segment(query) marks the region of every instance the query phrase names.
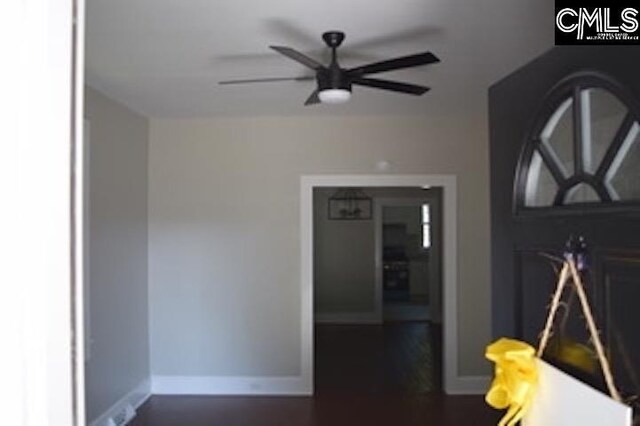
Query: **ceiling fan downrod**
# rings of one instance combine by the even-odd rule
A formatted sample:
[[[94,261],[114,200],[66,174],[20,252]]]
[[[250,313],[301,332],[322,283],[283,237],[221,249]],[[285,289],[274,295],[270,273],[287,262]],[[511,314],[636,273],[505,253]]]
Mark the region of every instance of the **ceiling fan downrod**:
[[[350,99],[351,91],[351,82],[347,75],[340,67],[337,61],[337,48],[341,45],[345,38],[345,34],[340,31],[330,31],[323,33],[322,38],[326,44],[331,50],[331,62],[328,67],[318,72],[317,76],[319,99],[324,103],[343,103]]]

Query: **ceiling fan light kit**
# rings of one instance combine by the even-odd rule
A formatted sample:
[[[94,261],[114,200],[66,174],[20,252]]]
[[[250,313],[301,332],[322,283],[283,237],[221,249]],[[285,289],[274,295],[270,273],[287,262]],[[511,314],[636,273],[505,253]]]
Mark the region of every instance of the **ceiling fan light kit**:
[[[321,102],[327,104],[338,104],[345,103],[349,101],[351,97],[351,91],[346,89],[326,89],[319,91],[318,96]]]
[[[345,103],[351,98],[352,90],[352,85],[357,85],[418,96],[427,92],[430,88],[413,84],[381,79],[369,78],[368,75],[373,74],[431,64],[439,62],[438,58],[430,52],[425,52],[373,63],[349,69],[341,68],[338,63],[337,56],[337,49],[345,39],[345,33],[338,31],[330,31],[324,33],[322,37],[327,46],[331,49],[331,63],[326,66],[307,56],[291,48],[283,46],[270,46],[270,48],[287,57],[311,69],[315,72],[317,87],[306,101],[304,105],[312,105],[320,103],[331,104]],[[246,80],[221,81],[220,84],[237,84],[263,82],[270,82],[287,80],[300,81],[313,79],[313,77],[297,77],[293,78],[273,78]]]

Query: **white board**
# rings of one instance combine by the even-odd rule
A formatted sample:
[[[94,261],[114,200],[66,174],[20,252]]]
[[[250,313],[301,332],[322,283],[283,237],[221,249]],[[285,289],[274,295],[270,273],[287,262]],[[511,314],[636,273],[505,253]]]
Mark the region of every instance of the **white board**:
[[[523,420],[523,426],[569,426],[573,425],[588,426],[631,426],[632,416],[631,408],[614,400],[608,396],[579,381],[541,360],[537,360],[539,375],[539,385],[532,406]]]

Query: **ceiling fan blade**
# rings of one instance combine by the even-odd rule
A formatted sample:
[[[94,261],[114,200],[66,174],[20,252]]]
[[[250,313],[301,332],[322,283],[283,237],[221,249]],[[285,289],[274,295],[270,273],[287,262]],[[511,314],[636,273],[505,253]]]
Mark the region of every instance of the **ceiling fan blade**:
[[[349,75],[359,76],[395,70],[425,65],[440,62],[440,61],[435,55],[430,52],[416,54],[407,56],[378,62],[361,66],[348,70]]]
[[[320,92],[316,89],[309,97],[305,102],[304,105],[307,106],[317,104],[321,102],[318,95],[319,93]]]
[[[398,32],[383,34],[358,41],[359,40],[351,40],[349,43],[349,48],[357,50],[362,50],[381,47],[379,46],[395,45],[399,46],[408,43],[424,40],[428,38],[432,39],[443,34],[443,27],[429,25],[429,26],[410,27]]]
[[[232,80],[227,80],[218,82],[218,84],[223,85],[239,84],[256,83],[270,82],[293,81],[304,81],[315,80],[316,77],[312,76],[303,76],[301,77],[293,77],[271,78],[267,78]]]
[[[428,87],[405,83],[386,80],[366,78],[354,78],[352,81],[353,84],[402,93],[414,95],[421,95],[430,90]]]
[[[317,45],[320,40],[317,34],[308,32],[303,28],[291,22],[281,18],[268,18],[264,20],[264,27],[272,34],[277,35],[278,39],[291,41],[296,43],[296,45],[300,45],[312,47]]]
[[[324,68],[322,64],[311,58],[291,48],[282,46],[270,46],[270,48],[289,58],[294,60],[312,69],[316,70]]]

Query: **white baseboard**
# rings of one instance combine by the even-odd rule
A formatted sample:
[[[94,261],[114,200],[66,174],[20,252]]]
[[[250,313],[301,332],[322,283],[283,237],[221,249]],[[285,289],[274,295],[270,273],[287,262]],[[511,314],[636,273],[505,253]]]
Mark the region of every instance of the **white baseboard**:
[[[131,404],[136,411],[151,395],[151,379],[146,379],[115,403],[101,415],[89,423],[90,426],[105,426],[109,418],[113,416],[121,410],[128,404]]]
[[[254,377],[242,376],[153,376],[151,380],[151,393],[155,395],[267,395],[294,396],[313,396],[313,388],[299,376],[267,377],[258,376]],[[448,395],[481,395],[486,393],[491,380],[489,376],[458,376],[445,390]],[[102,425],[92,423],[91,426],[100,426]]]
[[[382,324],[382,316],[375,312],[357,312],[353,313],[347,312],[338,312],[336,313],[316,313],[314,317],[314,322],[317,324],[351,324],[355,325],[360,324]]]
[[[152,394],[157,395],[293,395],[313,395],[312,387],[307,384],[301,376],[265,377],[227,376],[152,376]]]
[[[450,395],[478,395],[485,394],[491,381],[491,378],[487,376],[459,376],[454,378],[452,382],[445,390],[446,393]]]

